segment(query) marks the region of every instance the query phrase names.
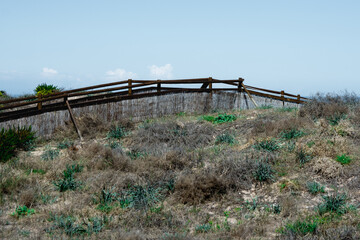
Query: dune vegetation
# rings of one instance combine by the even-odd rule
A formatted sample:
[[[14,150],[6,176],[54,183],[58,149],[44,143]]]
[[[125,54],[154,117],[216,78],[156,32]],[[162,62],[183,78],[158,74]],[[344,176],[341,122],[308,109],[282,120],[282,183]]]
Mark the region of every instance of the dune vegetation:
[[[275,108],[263,106],[256,109],[225,112],[219,109],[205,115],[183,113],[134,123],[131,118],[111,123],[102,122],[92,115],[82,116],[76,120],[85,140],[80,143],[71,123],[57,130],[51,139],[34,138],[31,128],[3,130],[0,142],[1,159],[0,166],[0,239],[7,239],[231,239],[360,239],[360,219],[359,214],[360,192],[360,104],[357,97],[350,94],[340,95],[318,95],[310,102],[298,108]],[[11,152],[6,151],[11,145]]]

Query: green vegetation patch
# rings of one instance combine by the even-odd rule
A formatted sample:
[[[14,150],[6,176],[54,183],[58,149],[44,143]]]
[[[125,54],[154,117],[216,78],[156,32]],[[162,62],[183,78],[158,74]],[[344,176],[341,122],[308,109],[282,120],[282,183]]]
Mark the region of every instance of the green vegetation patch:
[[[66,170],[64,170],[63,174],[63,178],[58,180],[54,182],[54,184],[58,189],[60,192],[64,192],[68,190],[74,190],[78,188],[81,184],[81,182],[75,180],[74,178],[74,174],[82,171],[83,167],[78,164],[75,165],[67,166]]]
[[[27,127],[19,127],[17,128],[13,127],[6,130],[3,127],[0,132],[0,160],[1,162],[5,162],[9,160],[11,158],[15,156],[15,153],[17,149],[29,150],[32,146],[33,145],[36,138],[35,136],[35,132],[32,131],[31,126]]]
[[[314,181],[315,182],[307,182],[306,185],[308,192],[314,195],[318,193],[325,193],[325,187],[318,183]]]
[[[112,139],[117,139],[119,140],[127,135],[126,129],[124,127],[120,126],[112,126],[110,130],[107,135],[107,138]]]
[[[19,217],[26,216],[30,215],[35,214],[35,210],[33,209],[31,209],[26,206],[18,206],[15,211],[10,215],[12,216]]]
[[[336,161],[342,164],[348,164],[352,161],[351,157],[345,154],[343,154],[341,155],[336,157]]]
[[[258,150],[264,150],[269,152],[273,152],[278,150],[280,147],[278,142],[274,139],[268,139],[266,140],[258,141],[254,144],[254,148]]]
[[[285,130],[280,133],[280,137],[287,140],[298,138],[303,136],[306,134],[301,130],[299,130],[295,128],[293,128],[291,129]]]
[[[265,162],[258,162],[253,173],[254,178],[257,180],[261,182],[272,181],[275,179],[274,175],[275,171],[274,171],[269,163]]]
[[[212,116],[208,116],[206,115],[202,117],[203,120],[208,121],[213,123],[218,124],[229,122],[235,121],[238,118],[235,115],[231,114],[220,114],[216,117]]]
[[[61,90],[60,88],[54,85],[43,83],[37,86],[34,91],[37,97],[38,96],[45,96],[53,93],[60,92]]]
[[[221,144],[223,143],[232,144],[236,143],[235,137],[232,135],[228,133],[223,133],[225,134],[218,135],[216,138],[215,144]]]
[[[323,196],[323,203],[319,204],[317,207],[317,209],[320,215],[322,215],[327,212],[335,213],[339,214],[343,214],[347,212],[348,208],[346,203],[348,199],[347,195],[344,193],[339,193],[337,192],[331,195],[327,195]]]
[[[304,236],[308,234],[315,234],[318,228],[318,224],[319,225],[317,221],[307,220],[298,220],[294,222],[286,224],[285,227],[281,228],[280,233],[285,234],[289,234],[299,236]]]

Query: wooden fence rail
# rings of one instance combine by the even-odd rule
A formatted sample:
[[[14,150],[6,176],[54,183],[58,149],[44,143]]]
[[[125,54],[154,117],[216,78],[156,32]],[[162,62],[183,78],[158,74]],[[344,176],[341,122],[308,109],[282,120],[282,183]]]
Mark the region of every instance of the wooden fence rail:
[[[211,78],[184,79],[172,80],[134,80],[130,79],[123,81],[97,85],[81,88],[58,92],[44,96],[32,96],[0,101],[0,122],[27,117],[47,112],[62,110],[72,107],[78,107],[87,106],[130,99],[140,98],[182,92],[209,92],[209,93],[221,91],[228,92],[241,92],[245,91],[248,94],[289,102],[300,104],[308,100],[308,99],[300,96],[287,93],[283,91],[276,91],[249,86],[243,84],[244,79],[240,78],[235,80],[223,80],[215,79]],[[194,84],[201,84],[201,87],[190,87]],[[169,87],[163,85],[182,85],[177,87]],[[215,85],[221,85],[216,88]]]

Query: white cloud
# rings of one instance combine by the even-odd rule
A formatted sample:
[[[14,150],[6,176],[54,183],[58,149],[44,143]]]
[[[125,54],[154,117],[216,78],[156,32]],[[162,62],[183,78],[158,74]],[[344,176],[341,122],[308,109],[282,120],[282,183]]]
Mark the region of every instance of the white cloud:
[[[41,74],[46,77],[54,76],[58,74],[58,71],[54,69],[44,67]]]
[[[107,71],[106,74],[107,77],[113,79],[120,79],[118,80],[125,79],[129,79],[136,78],[137,74],[132,72],[127,72],[126,70],[122,69],[116,69],[113,71]]]
[[[158,79],[163,78],[168,79],[172,78],[172,72],[173,68],[171,64],[167,64],[163,66],[159,66],[153,65],[149,67],[151,76]]]

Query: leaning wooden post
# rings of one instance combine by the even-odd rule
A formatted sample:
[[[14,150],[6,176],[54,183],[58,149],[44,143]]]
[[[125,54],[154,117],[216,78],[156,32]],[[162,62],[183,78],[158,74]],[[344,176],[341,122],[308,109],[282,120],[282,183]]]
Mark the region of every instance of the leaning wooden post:
[[[157,92],[160,93],[161,91],[161,84],[159,78],[157,81]]]
[[[284,90],[282,90],[281,93],[281,98],[283,103],[283,107],[285,105],[284,98]]]
[[[300,94],[298,94],[297,97],[298,104],[300,104]]]
[[[66,102],[66,103],[70,116],[70,117],[74,125],[78,135],[81,141],[83,141],[83,139],[81,135],[81,133],[76,123],[76,121],[73,115],[73,113],[69,103],[67,99]]]
[[[41,110],[42,108],[42,101],[41,101],[39,102],[38,102],[37,106],[38,110]],[[42,93],[38,94],[38,99],[41,100],[42,98],[42,94],[40,94]]]
[[[131,96],[132,94],[132,79],[128,79],[128,95]]]
[[[241,83],[242,86],[245,91],[248,95],[251,100],[255,106],[255,107],[259,107],[258,106],[252,97],[252,96],[249,91],[248,91],[243,83]]]

